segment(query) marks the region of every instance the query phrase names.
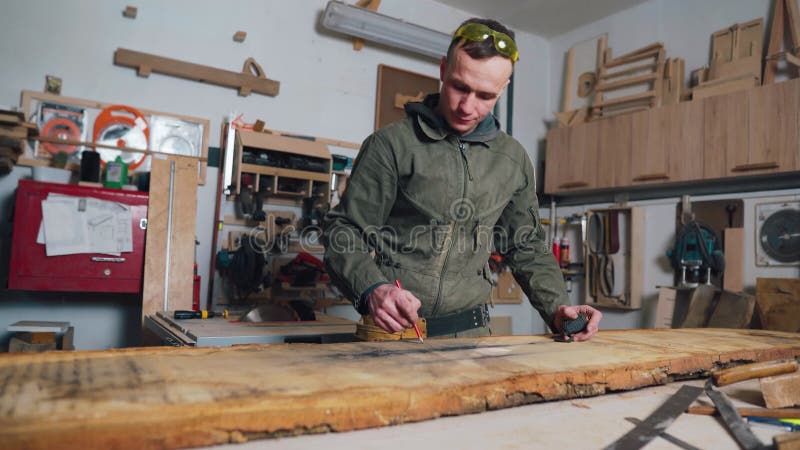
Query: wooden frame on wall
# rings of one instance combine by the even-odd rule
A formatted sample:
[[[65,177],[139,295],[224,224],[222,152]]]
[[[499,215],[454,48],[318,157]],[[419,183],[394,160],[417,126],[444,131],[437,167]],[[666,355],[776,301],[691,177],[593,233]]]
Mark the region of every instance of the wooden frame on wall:
[[[381,64],[378,67],[378,73],[376,103],[375,130],[379,129],[391,123],[405,118],[404,104],[409,101],[422,101],[425,95],[439,91],[439,78],[432,77]]]
[[[590,210],[586,212],[587,222],[584,232],[584,257],[586,272],[586,285],[584,303],[592,306],[626,310],[636,310],[642,307],[644,224],[644,210],[640,207],[613,206],[605,209]],[[615,261],[611,270],[604,264],[600,264],[599,255],[608,260]],[[615,213],[617,226],[608,226],[611,212]],[[603,288],[602,277],[606,277],[614,285]],[[599,227],[593,227],[593,219],[598,219]],[[610,244],[613,240],[617,245]],[[605,291],[618,291],[614,293]]]
[[[35,112],[38,104],[44,102],[81,107],[91,111],[89,119],[93,121],[96,117],[98,112],[113,105],[110,103],[25,90],[21,94],[21,105],[26,119],[30,119]],[[168,117],[202,125],[202,143],[199,157],[189,157],[197,160],[198,170],[198,185],[205,185],[208,156],[210,120],[201,118],[152,110],[137,107],[136,109],[147,117],[158,116]],[[26,154],[20,158],[19,165],[48,165],[50,161],[37,159],[33,148],[26,149]],[[171,155],[151,149],[118,148],[122,151],[135,152],[150,155],[154,154]],[[91,140],[87,137],[86,141],[64,141],[64,143],[89,148],[93,147]]]

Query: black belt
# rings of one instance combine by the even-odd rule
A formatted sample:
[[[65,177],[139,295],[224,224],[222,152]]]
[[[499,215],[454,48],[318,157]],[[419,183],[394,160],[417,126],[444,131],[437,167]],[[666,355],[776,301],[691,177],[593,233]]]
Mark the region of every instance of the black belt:
[[[470,310],[443,316],[430,318],[426,318],[427,336],[430,337],[449,335],[475,328],[483,327],[489,324],[490,318],[487,304],[483,304]]]

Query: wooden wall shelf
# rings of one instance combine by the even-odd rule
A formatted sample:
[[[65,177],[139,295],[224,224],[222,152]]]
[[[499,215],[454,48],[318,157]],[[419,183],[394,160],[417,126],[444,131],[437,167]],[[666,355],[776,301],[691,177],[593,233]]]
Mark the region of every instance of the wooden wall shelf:
[[[280,83],[265,77],[262,68],[252,58],[248,58],[245,62],[242,72],[235,72],[132,50],[118,48],[114,54],[114,64],[119,66],[128,67],[136,69],[139,76],[148,77],[150,73],[154,72],[186,79],[238,89],[241,96],[248,96],[250,91],[271,96],[278,96]]]
[[[31,118],[41,103],[47,103],[68,106],[76,106],[87,110],[92,121],[99,112],[114,104],[103,102],[39,92],[23,90],[21,94],[21,105],[26,118]],[[191,156],[198,161],[198,184],[205,185],[205,180],[208,155],[210,124],[209,120],[191,116],[156,111],[137,107],[136,109],[146,117],[163,116],[198,124],[202,126],[202,142],[199,157]],[[43,136],[39,136],[36,140],[44,142],[50,142],[68,145],[81,146],[89,148],[107,148],[127,152],[151,154],[160,153],[166,155],[170,154],[157,151],[157,149],[139,149],[127,147],[111,146],[96,143],[62,139]],[[47,160],[36,159],[34,153],[24,158],[24,165],[47,165],[51,162]],[[84,125],[91,128],[91,122]]]
[[[253,185],[255,191],[266,189],[271,196],[297,201],[323,193],[326,202],[330,202],[331,164],[331,155],[326,144],[318,142],[246,130],[237,130],[235,143],[234,174],[235,194],[239,194],[243,186],[242,175],[249,174],[254,176]],[[324,171],[301,170],[271,165],[244,163],[244,151],[276,157],[291,157],[299,161],[304,159],[324,167]],[[292,185],[296,190],[281,189],[284,184]],[[270,198],[264,200],[269,202]]]

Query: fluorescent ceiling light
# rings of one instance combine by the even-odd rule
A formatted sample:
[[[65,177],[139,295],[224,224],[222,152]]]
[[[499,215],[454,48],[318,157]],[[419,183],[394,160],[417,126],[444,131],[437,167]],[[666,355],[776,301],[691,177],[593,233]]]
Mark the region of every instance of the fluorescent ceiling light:
[[[447,34],[390,17],[365,8],[347,4],[340,1],[330,0],[323,14],[322,24],[325,28],[386,45],[396,47],[435,58],[439,58],[445,55],[451,41],[451,36]]]

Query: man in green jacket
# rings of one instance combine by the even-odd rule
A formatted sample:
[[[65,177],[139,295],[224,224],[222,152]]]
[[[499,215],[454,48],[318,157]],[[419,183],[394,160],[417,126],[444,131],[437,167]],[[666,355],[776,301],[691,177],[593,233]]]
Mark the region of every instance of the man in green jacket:
[[[427,96],[423,102],[406,104],[407,118],[378,130],[364,141],[340,204],[326,215],[324,236],[326,269],[334,282],[362,314],[370,314],[377,325],[390,333],[409,328],[422,316],[427,320],[428,336],[478,336],[490,334],[487,302],[491,300],[491,276],[487,260],[493,250],[500,252],[511,267],[513,275],[543,319],[554,332],[561,333],[564,321],[586,313],[589,325],[573,338],[586,341],[596,334],[602,313],[587,305],[569,306],[564,281],[547,242],[540,222],[533,167],[522,145],[502,131],[491,112],[508,83],[518,54],[512,32],[494,20],[470,19],[458,28],[440,68],[441,93]]]

